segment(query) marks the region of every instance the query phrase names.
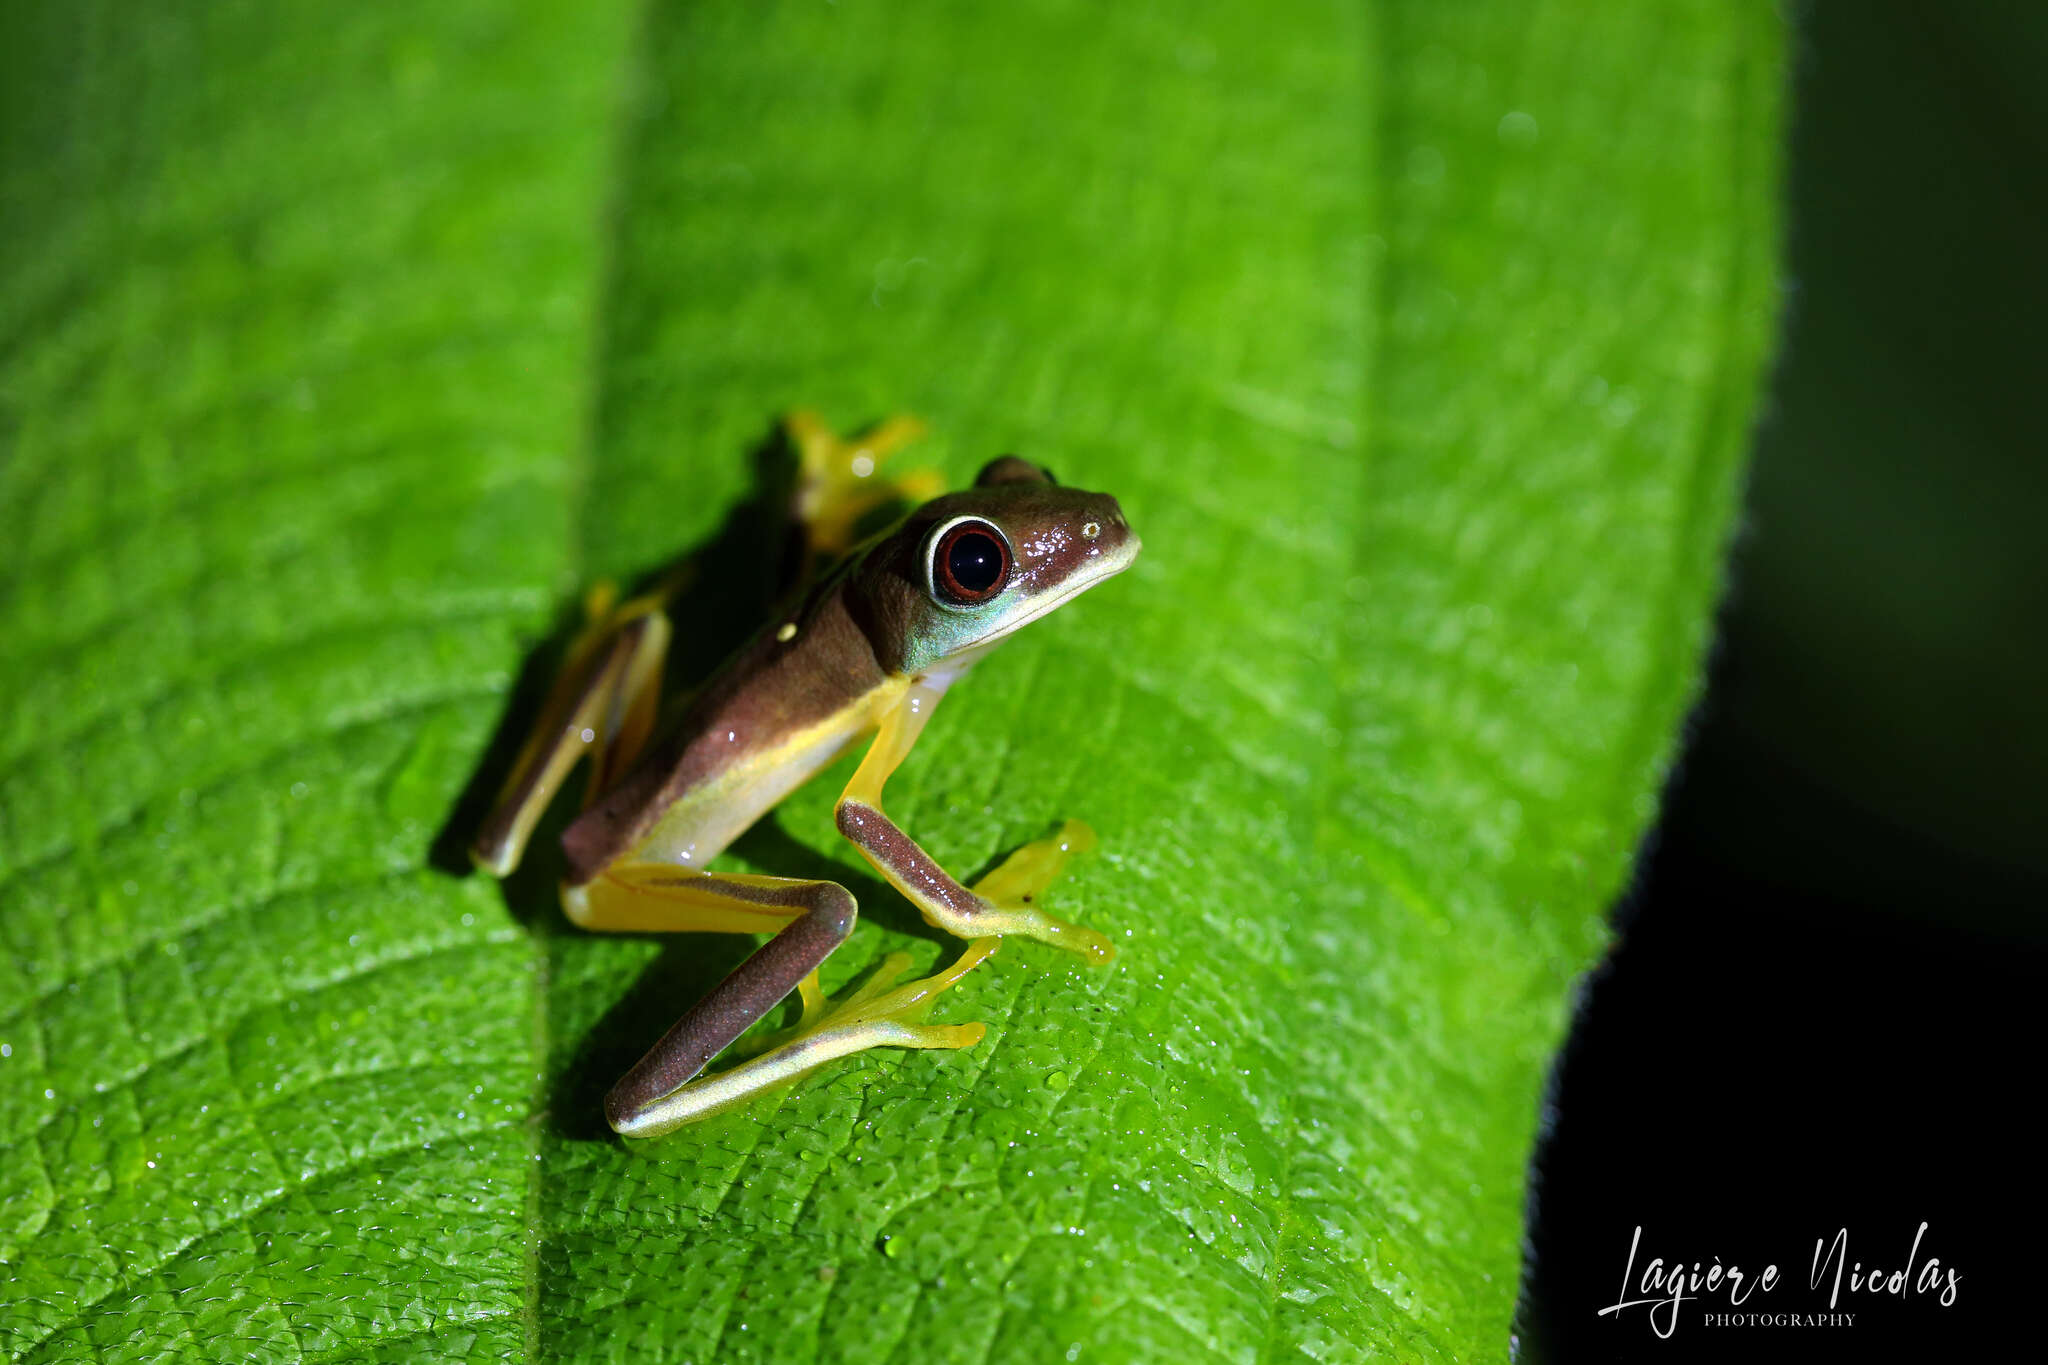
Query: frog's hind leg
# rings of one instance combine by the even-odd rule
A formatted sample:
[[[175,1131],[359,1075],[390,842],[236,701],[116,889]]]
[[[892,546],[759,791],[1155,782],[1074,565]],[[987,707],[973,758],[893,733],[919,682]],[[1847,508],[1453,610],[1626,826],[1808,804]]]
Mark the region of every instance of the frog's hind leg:
[[[774,932],[774,936],[689,1009],[607,1095],[606,1116],[614,1130],[629,1136],[654,1136],[743,1102],[766,1089],[795,1080],[831,1060],[879,1046],[956,1049],[975,1045],[986,1033],[981,1023],[939,1027],[921,1022],[932,1001],[995,949],[994,939],[974,942],[954,965],[928,978],[897,984],[909,958],[892,953],[871,980],[836,1003],[824,1000],[815,980],[819,965],[851,932],[857,913],[853,896],[833,882],[694,872],[663,864],[630,864],[607,871],[586,886],[564,889],[564,907],[572,920],[586,929],[624,932]],[[804,1015],[794,1028],[772,1039],[763,1052],[714,1076],[701,1076],[708,1063],[793,991],[803,993]]]
[[[472,847],[472,857],[487,871],[502,878],[516,868],[537,821],[577,762],[587,755],[593,759],[587,801],[610,786],[646,743],[657,718],[665,658],[672,632],[664,607],[674,583],[622,604],[616,604],[610,583],[594,587],[585,605],[589,624],[573,642],[535,723]]]
[[[885,475],[881,469],[893,454],[925,434],[927,426],[914,416],[898,415],[883,420],[854,437],[841,437],[813,412],[795,411],[784,418],[783,429],[798,458],[798,480],[794,512],[804,531],[807,555],[812,564],[840,557],[855,544],[868,517],[895,503],[920,503],[944,491],[944,479],[932,469]]]

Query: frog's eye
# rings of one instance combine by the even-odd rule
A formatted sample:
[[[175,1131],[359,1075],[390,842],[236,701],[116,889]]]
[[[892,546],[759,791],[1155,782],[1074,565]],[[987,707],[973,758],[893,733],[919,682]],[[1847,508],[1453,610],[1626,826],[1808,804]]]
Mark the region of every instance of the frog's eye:
[[[996,597],[1008,583],[1013,558],[1006,540],[995,526],[978,518],[964,517],[942,525],[933,538],[928,565],[928,585],[932,595],[942,606],[965,607],[977,606]]]
[[[976,481],[976,487],[993,487],[1011,484],[1058,484],[1050,470],[1015,455],[1003,455],[988,463],[980,472]]]

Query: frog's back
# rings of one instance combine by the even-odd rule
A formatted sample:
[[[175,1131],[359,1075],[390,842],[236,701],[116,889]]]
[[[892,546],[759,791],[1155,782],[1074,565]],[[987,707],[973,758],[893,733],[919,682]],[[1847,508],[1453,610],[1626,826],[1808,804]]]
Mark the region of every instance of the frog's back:
[[[653,745],[618,782],[569,825],[562,837],[570,885],[582,885],[628,853],[640,860],[702,866],[772,807],[873,729],[893,680],[877,660],[870,641],[836,592],[820,592],[795,615],[793,636],[784,624],[763,631],[720,667],[688,707],[673,731]]]

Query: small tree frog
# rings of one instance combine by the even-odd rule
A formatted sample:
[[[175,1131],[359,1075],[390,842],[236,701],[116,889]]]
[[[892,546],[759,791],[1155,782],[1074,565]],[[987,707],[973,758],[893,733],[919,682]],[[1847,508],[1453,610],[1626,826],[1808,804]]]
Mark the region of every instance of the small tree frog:
[[[883,812],[882,791],[951,685],[1003,639],[1130,565],[1141,547],[1114,497],[1061,486],[1043,469],[1010,455],[987,464],[970,490],[930,498],[893,528],[852,544],[860,514],[893,497],[930,489],[922,478],[878,479],[878,463],[921,429],[900,418],[843,442],[813,417],[799,413],[785,424],[801,461],[796,516],[819,559],[837,556],[685,703],[674,727],[656,736],[672,592],[663,588],[616,606],[602,590],[472,851],[481,868],[501,878],[514,869],[541,813],[579,759],[593,763],[586,806],[561,835],[568,868],[559,896],[568,919],[588,931],[773,933],[772,937],[687,1012],[606,1095],[606,1119],[619,1134],[651,1137],[732,1106],[828,1062],[872,1047],[965,1048],[981,1040],[984,1025],[926,1025],[926,1008],[1011,934],[1031,937],[1106,963],[1114,951],[1103,934],[1047,916],[1033,901],[1090,834],[1078,822],[1019,850],[970,889],[950,876]],[[909,958],[893,953],[870,980],[834,1003],[822,995],[817,969],[855,925],[855,898],[838,883],[707,871],[704,865],[788,794],[870,734],[875,738],[835,808],[839,832],[934,925],[971,942],[956,962],[929,978],[898,984]],[[801,1020],[766,1051],[710,1077],[705,1066],[793,991],[801,993]]]

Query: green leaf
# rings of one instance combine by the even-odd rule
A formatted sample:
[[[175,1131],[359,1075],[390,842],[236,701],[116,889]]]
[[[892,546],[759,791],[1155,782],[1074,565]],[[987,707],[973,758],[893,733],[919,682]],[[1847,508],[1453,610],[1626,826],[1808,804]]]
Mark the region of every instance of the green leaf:
[[[1506,1348],[1526,1158],[1571,979],[1591,962],[1693,690],[1770,320],[1781,33],[1768,7],[1270,6],[567,6],[525,13],[445,0],[413,7],[15,4],[0,22],[0,688],[0,1348],[18,1360],[537,1358],[916,1360],[1482,1358]],[[968,1053],[868,1053],[741,1112],[632,1148],[596,1124],[593,1096],[745,943],[578,936],[550,908],[545,866],[506,889],[443,871],[431,852],[504,720],[514,678],[583,585],[707,543],[750,487],[748,454],[777,412],[800,403],[848,424],[907,408],[934,421],[928,456],[957,478],[1009,448],[1120,497],[1148,547],[1134,571],[1024,634],[956,690],[891,788],[892,812],[948,866],[969,873],[1068,815],[1094,823],[1106,850],[1054,894],[1123,947],[1110,970],[1017,944],[942,1002],[938,1018],[992,1026]],[[821,780],[740,845],[733,866],[843,876],[865,911],[826,984],[845,983],[888,948],[950,953],[833,836]]]

